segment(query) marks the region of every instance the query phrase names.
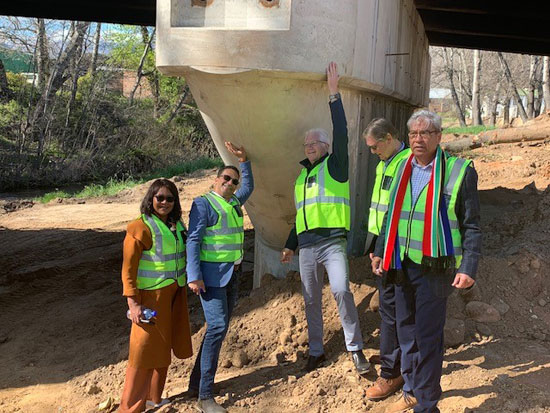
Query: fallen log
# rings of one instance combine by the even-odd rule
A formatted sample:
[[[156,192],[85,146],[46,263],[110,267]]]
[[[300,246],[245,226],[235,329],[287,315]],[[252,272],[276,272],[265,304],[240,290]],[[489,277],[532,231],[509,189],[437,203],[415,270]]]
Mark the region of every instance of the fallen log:
[[[496,129],[480,133],[472,137],[466,137],[450,142],[442,143],[442,147],[447,151],[452,152],[458,152],[470,149],[474,149],[486,145],[505,143],[526,142],[550,139],[550,127],[544,128],[535,128],[527,127],[523,128],[518,128]]]

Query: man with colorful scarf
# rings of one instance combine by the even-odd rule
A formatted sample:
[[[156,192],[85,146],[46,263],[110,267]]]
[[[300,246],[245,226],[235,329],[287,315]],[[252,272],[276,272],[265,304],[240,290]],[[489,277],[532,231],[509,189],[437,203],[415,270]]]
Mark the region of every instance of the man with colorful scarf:
[[[389,206],[375,249],[372,265],[373,272],[396,284],[395,291],[397,328],[402,355],[401,370],[404,379],[403,396],[388,408],[386,412],[401,412],[414,408],[414,412],[439,412],[437,404],[441,395],[440,382],[444,350],[443,334],[445,322],[447,298],[454,288],[469,288],[474,284],[481,248],[479,201],[477,191],[477,174],[470,161],[451,156],[444,152],[439,145],[441,138],[441,118],[433,112],[422,110],[413,114],[407,123],[409,130],[409,140],[412,153],[401,165],[392,185]]]

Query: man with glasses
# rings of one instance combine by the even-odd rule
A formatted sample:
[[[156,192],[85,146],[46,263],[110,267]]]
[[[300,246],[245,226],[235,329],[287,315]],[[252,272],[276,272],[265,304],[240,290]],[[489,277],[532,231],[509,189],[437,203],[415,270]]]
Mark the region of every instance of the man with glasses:
[[[304,167],[295,184],[296,223],[289,236],[281,255],[281,262],[289,263],[297,247],[300,248],[299,261],[309,340],[309,357],[304,370],[311,371],[317,368],[325,359],[323,343],[322,293],[324,275],[321,267],[326,268],[333,296],[336,300],[345,338],[346,346],[359,373],[366,374],[370,366],[362,352],[363,344],[358,315],[353,296],[349,288],[349,276],[346,235],[350,228],[350,203],[348,170],[347,127],[344,110],[338,88],[338,75],[336,63],[331,62],[327,69],[327,82],[330,94],[329,99],[333,125],[333,153],[329,155],[330,139],[327,132],[322,129],[312,129],[305,133],[304,147],[306,158],[301,163]]]
[[[190,211],[187,244],[187,270],[188,286],[195,294],[199,295],[207,326],[205,334],[191,374],[188,393],[192,397],[198,396],[197,409],[204,413],[222,413],[227,411],[215,402],[213,395],[213,386],[222,342],[227,332],[231,315],[237,299],[238,273],[243,257],[243,243],[244,237],[242,204],[248,199],[253,190],[253,179],[251,167],[243,147],[239,148],[226,141],[226,148],[239,159],[242,176],[241,188],[237,191],[240,175],[239,170],[233,166],[224,166],[219,169],[215,179],[212,191],[194,200]]]
[[[379,234],[385,214],[388,209],[389,200],[392,183],[401,162],[409,156],[411,152],[398,138],[398,131],[389,121],[383,118],[375,118],[367,126],[363,134],[367,146],[371,152],[379,157],[381,162],[377,165],[375,182],[373,188],[368,219],[368,233],[366,245],[366,250],[373,259],[374,242]],[[380,331],[380,375],[373,386],[369,387],[366,392],[366,396],[371,400],[380,400],[386,398],[400,389],[403,384],[400,368],[401,353],[398,340],[395,319],[395,291],[394,284],[385,282],[381,277],[376,277],[377,286],[379,290],[379,314],[381,318]]]
[[[414,412],[439,412],[437,405],[441,395],[440,383],[444,350],[443,334],[445,322],[447,298],[454,288],[464,289],[473,286],[481,250],[480,210],[477,189],[477,174],[470,160],[454,157],[442,151],[439,144],[441,140],[441,118],[433,112],[422,110],[413,114],[407,123],[412,154],[402,163],[395,177],[390,196],[389,207],[376,243],[372,267],[374,273],[395,284],[396,320],[401,352],[401,371],[404,379],[403,396],[388,408],[386,412],[399,412],[414,408]]]

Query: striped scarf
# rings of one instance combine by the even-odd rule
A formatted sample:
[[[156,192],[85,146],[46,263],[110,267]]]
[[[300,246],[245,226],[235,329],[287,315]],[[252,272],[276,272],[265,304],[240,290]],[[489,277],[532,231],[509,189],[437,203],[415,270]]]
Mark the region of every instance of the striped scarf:
[[[422,266],[425,271],[439,273],[455,267],[454,249],[452,241],[451,232],[443,190],[445,178],[446,162],[445,154],[438,145],[427,190],[426,202],[424,214],[424,229],[422,245]],[[405,194],[412,174],[412,161],[414,156],[412,153],[408,158],[396,177],[396,186],[390,195],[390,200],[387,218],[385,241],[385,250],[383,260],[383,268],[386,272],[390,269],[401,269],[398,227]]]

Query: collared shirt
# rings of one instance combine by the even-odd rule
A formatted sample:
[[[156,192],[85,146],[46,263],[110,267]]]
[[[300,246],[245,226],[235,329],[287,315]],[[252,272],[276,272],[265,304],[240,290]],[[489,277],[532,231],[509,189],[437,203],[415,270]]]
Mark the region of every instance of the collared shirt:
[[[187,279],[188,283],[202,279],[207,287],[224,287],[230,280],[235,266],[233,262],[224,263],[206,262],[200,260],[200,246],[207,227],[214,225],[218,219],[218,214],[204,197],[197,197],[193,202],[189,216],[189,226],[187,244]],[[250,160],[240,164],[242,180],[241,187],[234,193],[241,203],[244,204],[253,191],[254,185]]]
[[[210,194],[217,197],[226,202],[228,201],[226,200],[225,199],[225,198],[213,190],[209,192],[211,193]],[[234,265],[238,265],[243,261],[243,257],[242,255],[239,259],[234,262]]]
[[[412,169],[410,181],[411,181],[411,186],[412,204],[415,204],[420,194],[424,188],[429,182],[432,172],[434,160],[424,167],[417,163],[416,158],[413,157],[412,162]]]
[[[401,142],[401,145],[399,149],[389,158],[385,161],[384,160],[385,164],[384,171],[396,155],[400,153],[401,151],[405,149],[405,143],[403,142]]]

